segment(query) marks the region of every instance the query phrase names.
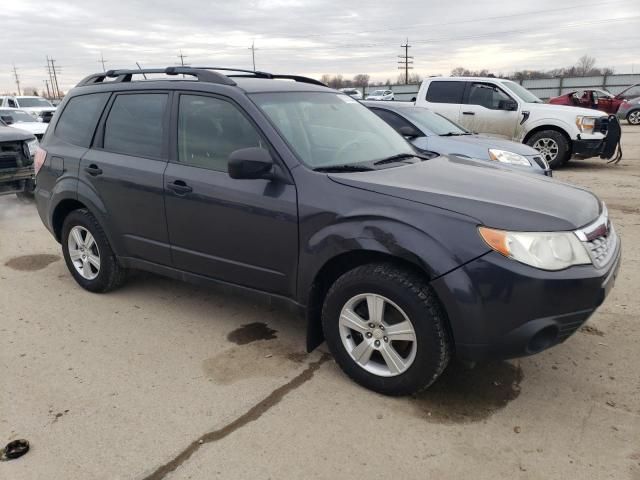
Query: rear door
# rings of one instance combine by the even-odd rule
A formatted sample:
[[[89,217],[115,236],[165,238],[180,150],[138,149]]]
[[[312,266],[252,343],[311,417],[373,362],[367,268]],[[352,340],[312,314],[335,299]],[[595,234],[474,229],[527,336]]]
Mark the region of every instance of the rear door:
[[[424,100],[426,100],[428,108],[444,116],[454,122],[458,123],[460,119],[460,115],[466,81],[456,81],[434,80],[429,83]]]
[[[519,119],[519,107],[515,110],[507,110],[503,109],[504,102],[515,102],[517,106],[519,103],[498,86],[492,83],[480,82],[469,82],[469,86],[465,92],[465,99],[461,109],[460,124],[472,132],[489,134],[509,139],[514,138]]]
[[[98,198],[105,213],[111,235],[121,248],[120,255],[136,258],[167,265],[171,264],[163,196],[163,177],[167,162],[170,93],[164,91],[137,91],[116,93],[112,96],[97,130],[93,148],[88,151],[81,160],[79,175],[80,181],[79,191],[87,189],[86,195]]]
[[[174,98],[174,110],[178,111],[176,122],[172,128],[176,137],[171,160],[165,174],[165,199],[168,227],[174,265],[179,269],[229,282],[279,294],[292,294],[295,283],[298,253],[298,232],[297,199],[295,186],[281,181],[260,179],[244,180],[233,179],[226,173],[229,153],[241,148],[256,147],[268,148],[275,159],[275,154],[257,128],[241,108],[229,99],[211,95],[182,93]]]

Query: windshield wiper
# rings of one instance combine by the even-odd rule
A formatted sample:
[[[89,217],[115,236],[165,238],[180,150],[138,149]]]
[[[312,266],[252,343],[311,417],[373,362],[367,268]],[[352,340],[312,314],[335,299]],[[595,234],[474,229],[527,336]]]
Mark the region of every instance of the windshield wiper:
[[[319,172],[355,172],[370,171],[375,170],[368,166],[359,165],[353,164],[344,164],[342,165],[336,165],[321,167],[314,168],[313,170]]]
[[[374,162],[373,165],[377,166],[380,165],[402,161],[402,160],[415,157],[424,158],[417,154],[401,153],[402,154],[397,154]]]
[[[471,135],[471,133],[469,132],[448,132],[444,134],[439,135],[442,136],[448,137],[451,136],[458,136],[467,135]]]

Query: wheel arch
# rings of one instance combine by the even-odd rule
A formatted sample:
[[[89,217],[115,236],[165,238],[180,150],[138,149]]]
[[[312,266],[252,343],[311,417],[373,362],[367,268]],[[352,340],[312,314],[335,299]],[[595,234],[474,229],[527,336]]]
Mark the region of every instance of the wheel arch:
[[[541,125],[534,128],[527,132],[523,139],[522,143],[527,143],[532,136],[539,132],[547,130],[552,130],[557,132],[563,135],[566,139],[571,149],[572,144],[572,140],[570,136],[564,128],[554,125],[546,125]]]
[[[85,204],[76,199],[68,198],[60,201],[53,210],[51,224],[55,238],[59,242],[61,242],[62,230],[63,225],[66,218],[71,212],[80,209],[87,208]]]
[[[406,258],[375,250],[355,250],[341,253],[327,260],[317,272],[309,290],[306,312],[307,328],[307,351],[312,351],[324,341],[324,334],[321,321],[322,307],[327,293],[332,284],[342,275],[348,271],[359,266],[372,263],[391,263],[422,277],[427,281],[431,280],[430,275],[422,266]],[[447,320],[447,328],[451,335],[451,330]]]

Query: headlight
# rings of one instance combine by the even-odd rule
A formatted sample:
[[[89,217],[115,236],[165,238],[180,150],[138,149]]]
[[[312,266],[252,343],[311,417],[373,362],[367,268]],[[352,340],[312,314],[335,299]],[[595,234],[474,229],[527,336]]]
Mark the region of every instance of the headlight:
[[[39,143],[37,139],[32,139],[34,140],[27,141],[27,144],[30,156],[33,158],[37,149],[39,145]]]
[[[594,128],[597,117],[581,116],[576,116],[576,124],[579,130],[584,133],[592,133]]]
[[[489,156],[492,160],[507,164],[516,165],[530,166],[531,164],[529,160],[525,157],[521,155],[512,152],[496,149],[489,149]]]
[[[583,244],[573,232],[511,232],[492,229],[485,227],[479,227],[480,235],[489,247],[505,256],[534,267],[545,270],[561,270],[574,265],[593,264]]]

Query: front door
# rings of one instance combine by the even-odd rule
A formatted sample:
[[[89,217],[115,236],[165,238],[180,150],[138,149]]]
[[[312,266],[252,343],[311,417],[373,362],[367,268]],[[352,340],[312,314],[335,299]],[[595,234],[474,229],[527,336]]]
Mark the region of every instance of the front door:
[[[471,82],[465,94],[465,104],[462,105],[459,123],[472,132],[489,134],[500,137],[510,139],[514,137],[520,116],[519,110],[507,110],[502,107],[507,102],[515,101],[501,88],[491,83]]]
[[[232,179],[227,172],[227,162],[230,153],[238,149],[250,147],[270,148],[258,130],[238,106],[226,99],[208,95],[181,94],[177,100],[177,155],[167,168],[165,175],[165,203],[173,263],[176,268],[233,283],[279,294],[292,294],[294,290],[298,253],[298,230],[296,186],[283,182],[260,179],[246,180]]]

